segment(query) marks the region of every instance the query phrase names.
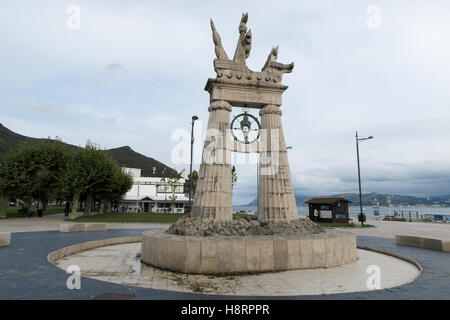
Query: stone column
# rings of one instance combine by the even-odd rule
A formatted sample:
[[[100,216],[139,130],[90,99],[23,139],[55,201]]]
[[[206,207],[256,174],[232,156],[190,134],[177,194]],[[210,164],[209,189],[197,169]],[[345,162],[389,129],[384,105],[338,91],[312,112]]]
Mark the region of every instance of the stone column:
[[[259,167],[258,204],[258,217],[260,221],[269,222],[273,222],[290,221],[298,218],[298,214],[288,161],[286,146],[281,121],[281,111],[278,105],[266,105],[260,110],[261,122],[260,156]]]
[[[198,217],[207,220],[214,220],[221,221],[232,220],[232,192],[231,155],[229,134],[231,105],[227,101],[221,100],[217,100],[212,102],[208,110],[210,112],[207,131],[197,185],[191,215],[193,217]]]

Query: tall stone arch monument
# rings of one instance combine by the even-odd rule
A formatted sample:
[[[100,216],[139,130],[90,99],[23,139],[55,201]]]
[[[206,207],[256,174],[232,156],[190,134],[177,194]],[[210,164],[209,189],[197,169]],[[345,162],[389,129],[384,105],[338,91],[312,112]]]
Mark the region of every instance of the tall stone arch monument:
[[[248,14],[243,14],[239,26],[239,37],[233,59],[229,58],[222,45],[221,39],[212,20],[210,20],[216,56],[214,63],[216,77],[208,79],[205,89],[210,95],[209,117],[206,137],[191,216],[207,220],[226,221],[232,220],[232,191],[231,152],[259,152],[258,219],[265,222],[273,222],[290,221],[298,218],[297,209],[289,166],[281,119],[282,94],[288,87],[282,84],[282,74],[292,72],[294,64],[284,64],[277,62],[278,47],[272,48],[262,70],[258,72],[252,71],[247,67],[246,62],[251,50],[252,36],[251,30],[247,30]],[[259,109],[261,128],[259,141],[248,145],[230,139],[230,115],[233,106]]]

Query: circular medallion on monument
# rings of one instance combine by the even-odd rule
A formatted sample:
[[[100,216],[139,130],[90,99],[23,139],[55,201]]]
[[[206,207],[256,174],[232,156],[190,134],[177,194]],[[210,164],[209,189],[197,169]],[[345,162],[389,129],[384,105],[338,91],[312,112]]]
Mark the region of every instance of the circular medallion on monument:
[[[245,112],[235,116],[231,123],[230,127],[234,140],[241,142],[241,143],[250,144],[257,141],[259,137],[259,133],[261,126],[257,118],[251,114],[250,115],[247,111],[243,111]]]

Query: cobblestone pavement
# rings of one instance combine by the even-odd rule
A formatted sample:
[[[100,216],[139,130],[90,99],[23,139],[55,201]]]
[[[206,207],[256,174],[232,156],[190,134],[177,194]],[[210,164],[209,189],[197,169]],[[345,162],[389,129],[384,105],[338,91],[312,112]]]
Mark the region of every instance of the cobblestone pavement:
[[[105,232],[73,233],[61,233],[56,231],[13,233],[10,247],[0,248],[0,299],[89,299],[104,293],[124,294],[131,295],[136,299],[230,299],[230,296],[216,296],[160,290],[119,285],[86,278],[82,278],[80,290],[70,290],[66,288],[67,273],[48,262],[47,257],[48,253],[67,246],[83,242],[107,238],[120,237],[138,235],[142,234],[143,229],[116,229]],[[421,275],[414,282],[395,288],[374,291],[314,296],[264,297],[282,299],[450,299],[450,253],[409,247],[395,246],[395,239],[359,236],[357,244],[391,251],[417,260],[424,269]],[[262,297],[236,296],[232,299],[259,299]]]

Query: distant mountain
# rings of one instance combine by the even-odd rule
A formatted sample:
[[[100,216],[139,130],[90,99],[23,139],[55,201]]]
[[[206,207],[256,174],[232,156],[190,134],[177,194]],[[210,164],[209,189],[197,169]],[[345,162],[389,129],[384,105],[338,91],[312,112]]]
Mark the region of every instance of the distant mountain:
[[[366,194],[362,193],[362,199],[363,205],[371,205],[375,202],[379,202],[379,205],[384,206],[388,206],[388,201],[389,197],[392,205],[410,205],[429,204],[433,204],[433,202],[426,199],[428,198],[403,195],[399,195],[376,193],[370,193]],[[352,205],[359,205],[359,193],[344,193],[342,194],[332,195],[332,197],[342,197],[351,201],[352,201]]]
[[[170,172],[174,170],[165,164],[154,159],[143,155],[134,151],[128,146],[121,147],[107,150],[104,150],[111,155],[121,166],[133,168],[138,168],[142,169],[142,175],[148,177],[167,176]],[[153,167],[155,167],[155,175],[153,175]]]
[[[124,146],[118,148],[108,149],[104,151],[108,153],[123,167],[138,168],[142,169],[142,176],[157,177],[166,176],[174,170],[165,164],[154,159],[143,155],[134,151],[128,146]],[[31,143],[36,142],[36,143],[46,139],[27,137],[14,132],[0,124],[0,153],[2,153],[22,142],[27,141]],[[80,147],[57,140],[51,139],[55,143],[59,143],[70,151],[76,151],[82,148]],[[155,174],[153,174],[153,167],[155,167]]]
[[[241,206],[257,206],[258,204],[258,200],[256,197],[254,200],[249,203],[245,205],[238,205]]]
[[[39,142],[47,139],[42,138],[33,138],[24,136],[16,133],[12,131],[5,127],[0,123],[0,153],[2,153],[22,142],[27,141],[31,142],[31,143],[35,142]],[[58,140],[52,139],[55,143],[59,143],[70,151],[75,151],[81,148],[80,147],[68,144]]]
[[[300,194],[295,194],[295,197],[297,204],[300,204],[305,201],[311,198],[313,198],[312,197]],[[245,205],[240,205],[243,206],[256,206],[258,205],[257,200],[257,198],[255,199],[249,203]],[[238,207],[240,206],[235,206]]]
[[[362,197],[362,201],[365,206],[374,204],[374,202],[378,202],[380,206],[388,206],[388,197],[392,205],[434,205],[438,204],[443,205],[450,205],[448,201],[450,199],[450,195],[436,196],[428,198],[403,195],[399,195],[376,193],[370,193],[364,194],[363,192]],[[341,197],[351,201],[352,203],[349,205],[359,205],[359,193],[341,193],[343,194],[307,196],[300,194],[295,194],[297,205],[301,205],[305,201],[315,197]],[[257,206],[257,198],[251,202],[244,206]]]
[[[450,194],[446,195],[444,195],[434,196],[430,197],[431,200],[440,200],[449,201],[450,199]]]

